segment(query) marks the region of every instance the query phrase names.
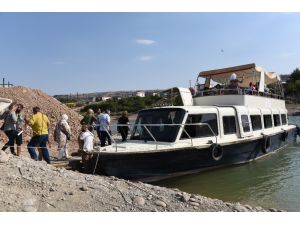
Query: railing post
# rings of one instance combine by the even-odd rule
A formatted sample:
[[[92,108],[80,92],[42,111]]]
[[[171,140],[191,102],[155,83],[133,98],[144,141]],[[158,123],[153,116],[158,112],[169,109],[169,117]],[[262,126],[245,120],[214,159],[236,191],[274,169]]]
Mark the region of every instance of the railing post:
[[[188,136],[191,141],[191,145],[193,148],[193,141],[191,137],[188,133],[184,128],[183,126],[183,130],[187,136]]]
[[[145,129],[155,142],[156,144],[156,150],[158,150],[158,147],[156,139],[154,137],[149,130],[145,125],[144,123],[143,126]]]
[[[111,140],[112,140],[116,147],[116,153],[117,151],[117,144],[115,140],[114,140],[112,136],[106,128],[105,129],[105,130],[109,136]]]

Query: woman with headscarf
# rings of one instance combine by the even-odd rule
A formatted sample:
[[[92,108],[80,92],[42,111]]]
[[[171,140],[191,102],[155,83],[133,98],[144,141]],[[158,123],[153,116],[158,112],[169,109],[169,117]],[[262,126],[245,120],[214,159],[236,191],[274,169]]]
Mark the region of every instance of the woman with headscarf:
[[[68,116],[65,114],[63,114],[61,119],[57,124],[55,128],[54,135],[54,139],[58,144],[58,152],[59,150],[58,158],[59,160],[63,158],[69,158],[68,152],[68,148],[67,141],[70,140],[71,134],[71,130],[69,125],[67,121],[68,120]]]

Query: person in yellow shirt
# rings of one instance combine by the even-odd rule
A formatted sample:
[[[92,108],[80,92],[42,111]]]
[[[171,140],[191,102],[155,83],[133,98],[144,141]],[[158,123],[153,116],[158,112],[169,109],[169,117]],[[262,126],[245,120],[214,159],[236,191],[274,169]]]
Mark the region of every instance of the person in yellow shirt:
[[[33,110],[33,115],[31,118],[27,118],[25,119],[27,124],[32,128],[33,132],[33,136],[27,146],[28,147],[28,151],[32,159],[37,160],[38,160],[38,156],[37,156],[35,148],[38,147],[40,148],[42,154],[42,158],[49,164],[51,163],[48,148],[47,150],[48,134],[48,130],[50,126],[50,123],[48,117],[44,114],[39,111],[41,111],[39,107],[34,107]]]

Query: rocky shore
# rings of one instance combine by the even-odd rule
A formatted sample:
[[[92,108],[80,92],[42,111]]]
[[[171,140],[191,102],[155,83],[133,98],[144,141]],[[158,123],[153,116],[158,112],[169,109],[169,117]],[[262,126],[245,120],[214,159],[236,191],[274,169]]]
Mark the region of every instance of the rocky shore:
[[[290,116],[297,115],[295,114],[300,115],[300,104],[286,104],[286,107],[288,111],[288,115]]]
[[[43,162],[37,162],[25,157],[17,157],[2,152],[0,156],[0,211],[11,211],[40,212],[57,211],[61,212],[78,211],[107,212],[113,211],[132,212],[216,212],[220,211],[229,212],[257,212],[280,211],[275,209],[264,209],[261,207],[254,207],[237,203],[224,202],[220,200],[208,198],[200,195],[194,195],[183,192],[177,189],[169,189],[139,182],[136,183],[112,177],[89,175],[67,170],[63,168],[56,168]]]

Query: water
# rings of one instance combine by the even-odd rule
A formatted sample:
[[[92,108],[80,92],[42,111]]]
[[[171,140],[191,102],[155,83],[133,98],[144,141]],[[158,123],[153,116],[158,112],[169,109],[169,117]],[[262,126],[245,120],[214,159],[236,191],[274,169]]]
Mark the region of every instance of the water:
[[[208,197],[215,198],[230,202],[238,202],[255,206],[261,206],[267,208],[274,208],[283,209],[289,211],[300,211],[300,141],[298,136],[298,143],[292,144],[289,147],[269,156],[259,160],[241,165],[222,168],[191,175],[174,178],[154,183],[157,185],[179,189],[186,192],[204,195]],[[289,117],[289,123],[293,123],[300,124],[300,117]]]

